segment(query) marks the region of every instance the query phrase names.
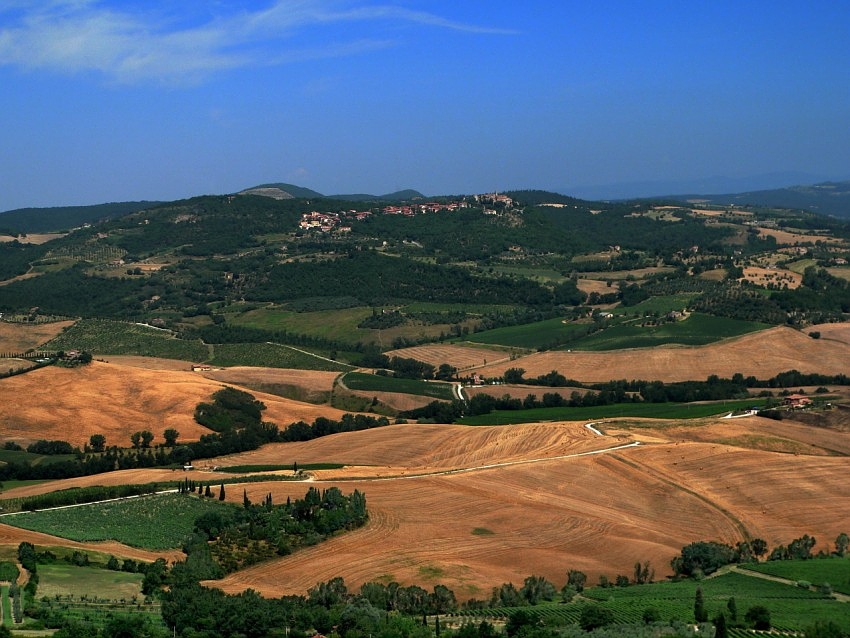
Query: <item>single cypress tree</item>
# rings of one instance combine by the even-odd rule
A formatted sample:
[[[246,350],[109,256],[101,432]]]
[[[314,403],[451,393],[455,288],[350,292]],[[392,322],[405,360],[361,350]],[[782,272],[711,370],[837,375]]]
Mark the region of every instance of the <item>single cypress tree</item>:
[[[728,632],[725,615],[721,613],[714,619],[714,623],[715,631],[714,638],[728,638]]]
[[[737,606],[736,601],[734,597],[730,597],[727,603],[727,609],[729,613],[731,621],[736,623],[737,619]]]
[[[708,621],[708,614],[705,607],[702,589],[698,587],[696,591],[694,605],[694,615],[696,623],[702,623]]]
[[[224,485],[225,484],[221,483],[220,488],[219,497],[218,497],[220,501],[224,501],[225,499],[225,490]]]

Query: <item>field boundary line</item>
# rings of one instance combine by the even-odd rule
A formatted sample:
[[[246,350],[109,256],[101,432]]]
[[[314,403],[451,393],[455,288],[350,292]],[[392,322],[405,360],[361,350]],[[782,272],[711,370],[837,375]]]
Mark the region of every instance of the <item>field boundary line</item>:
[[[379,481],[426,478],[438,476],[445,476],[482,471],[514,466],[541,463],[595,455],[601,455],[639,446],[641,442],[636,441],[629,443],[601,449],[556,456],[512,461],[468,467],[417,473],[413,474],[376,477],[351,477],[332,479],[312,479],[318,483],[330,483],[346,481],[375,482]]]
[[[134,499],[171,493],[176,493],[180,490],[176,489],[163,490],[146,494],[140,494],[88,502],[84,503],[78,503],[67,505],[57,506],[35,510],[23,510],[16,512],[11,512],[0,514],[0,518],[38,512],[51,511],[85,506],[90,505],[95,505],[112,502],[124,501]]]
[[[355,371],[358,367],[326,357],[304,350],[295,347],[290,345],[268,341],[266,344],[280,347],[290,349],[305,355],[336,364],[345,366],[350,368]]]

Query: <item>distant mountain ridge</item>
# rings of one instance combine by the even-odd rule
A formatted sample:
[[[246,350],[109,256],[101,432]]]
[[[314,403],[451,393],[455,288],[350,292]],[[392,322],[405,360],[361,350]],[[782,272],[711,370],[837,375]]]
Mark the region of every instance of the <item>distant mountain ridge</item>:
[[[775,189],[726,194],[688,194],[657,197],[652,199],[670,199],[678,201],[698,201],[721,205],[755,205],[801,209],[821,214],[843,217],[850,217],[850,180],[825,182],[811,185],[801,185]]]
[[[284,199],[303,198],[307,199],[316,198],[332,199],[350,201],[399,201],[417,199],[424,199],[425,195],[413,189],[406,189],[382,195],[362,194],[347,194],[325,195],[314,190],[287,183],[269,183],[252,187],[239,191],[240,195],[250,194],[270,197],[276,199]]]

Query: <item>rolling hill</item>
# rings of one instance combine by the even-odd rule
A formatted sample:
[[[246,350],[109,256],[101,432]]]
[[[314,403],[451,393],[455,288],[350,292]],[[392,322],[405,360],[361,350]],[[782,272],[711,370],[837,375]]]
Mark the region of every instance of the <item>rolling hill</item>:
[[[685,202],[694,201],[720,205],[761,206],[801,209],[822,214],[843,217],[850,217],[850,181],[835,181],[808,185],[792,186],[784,188],[725,194],[692,194],[665,196],[661,199],[671,199]]]

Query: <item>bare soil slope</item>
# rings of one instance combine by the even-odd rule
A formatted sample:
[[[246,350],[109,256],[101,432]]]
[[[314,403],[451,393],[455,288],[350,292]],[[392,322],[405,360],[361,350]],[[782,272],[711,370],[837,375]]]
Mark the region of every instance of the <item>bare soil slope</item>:
[[[568,377],[584,382],[601,382],[619,378],[669,381],[702,380],[713,374],[728,378],[737,372],[763,379],[772,377],[781,372],[793,369],[808,373],[839,374],[847,373],[850,356],[850,343],[836,339],[813,339],[804,333],[787,327],[778,327],[713,344],[697,347],[681,347],[673,346],[600,352],[560,351],[537,353],[511,361],[485,367],[480,370],[483,376],[500,377],[508,367],[525,368],[527,377],[534,377],[556,370]],[[830,334],[845,335],[842,328],[834,327]],[[838,327],[845,324],[830,324]]]
[[[130,434],[140,430],[150,430],[155,436],[154,443],[161,442],[163,431],[170,427],[179,431],[181,440],[195,440],[210,431],[194,422],[193,415],[197,403],[210,400],[211,395],[225,384],[188,372],[152,370],[94,361],[90,366],[73,369],[50,367],[22,375],[0,380],[0,395],[14,399],[0,401],[0,439],[22,442],[40,439],[60,439],[82,447],[93,433],[105,434],[108,444],[128,445]],[[330,408],[315,406],[261,393],[253,394],[267,405],[263,418],[282,427],[300,419],[311,423],[318,415],[338,419],[343,412]]]

